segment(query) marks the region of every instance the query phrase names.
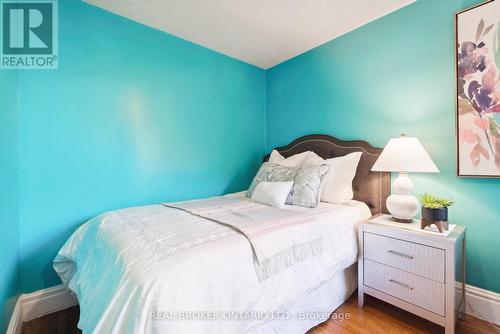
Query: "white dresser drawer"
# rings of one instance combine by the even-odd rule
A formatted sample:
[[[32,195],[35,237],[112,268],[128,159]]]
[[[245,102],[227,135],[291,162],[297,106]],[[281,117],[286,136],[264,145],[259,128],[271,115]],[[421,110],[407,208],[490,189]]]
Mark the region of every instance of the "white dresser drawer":
[[[388,294],[407,302],[425,309],[439,315],[444,316],[445,302],[445,288],[444,284],[391,267],[365,259],[364,262],[364,285]]]
[[[444,283],[445,253],[443,249],[436,248],[388,237],[366,232],[363,233],[364,242],[363,257],[367,259],[371,260],[397,268]]]

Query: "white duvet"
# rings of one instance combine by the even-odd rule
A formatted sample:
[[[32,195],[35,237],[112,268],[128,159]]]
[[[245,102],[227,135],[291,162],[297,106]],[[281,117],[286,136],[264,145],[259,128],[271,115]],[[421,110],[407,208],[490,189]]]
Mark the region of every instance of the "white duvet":
[[[305,296],[333,277],[337,273],[355,262],[357,254],[356,224],[370,218],[370,211],[363,202],[350,201],[340,204],[321,203],[316,209],[286,206],[287,210],[303,214],[304,210],[313,212],[315,228],[319,227],[323,240],[323,253],[295,264],[262,281],[256,275],[252,248],[247,238],[229,227],[171,208],[160,205],[143,206],[109,212],[92,219],[78,228],[61,249],[54,260],[54,267],[64,283],[77,295],[80,306],[79,328],[85,333],[251,333],[264,323],[284,315],[271,313]],[[242,194],[236,194],[242,201],[246,201]]]

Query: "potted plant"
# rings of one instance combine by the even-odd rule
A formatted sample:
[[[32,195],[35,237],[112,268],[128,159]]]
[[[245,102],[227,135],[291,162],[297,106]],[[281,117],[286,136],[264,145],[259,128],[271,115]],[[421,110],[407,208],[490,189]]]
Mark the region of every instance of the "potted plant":
[[[422,206],[422,218],[429,221],[448,221],[448,207],[453,204],[453,200],[446,199],[437,197],[433,195],[428,194],[424,194],[421,198]]]

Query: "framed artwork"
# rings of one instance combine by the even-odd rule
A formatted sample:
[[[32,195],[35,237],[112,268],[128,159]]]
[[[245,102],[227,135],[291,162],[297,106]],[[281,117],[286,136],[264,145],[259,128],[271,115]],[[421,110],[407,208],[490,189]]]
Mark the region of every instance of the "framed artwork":
[[[457,175],[465,177],[487,177],[500,178],[500,0],[490,0],[456,14],[455,21],[456,71],[457,89],[456,100],[457,152]]]

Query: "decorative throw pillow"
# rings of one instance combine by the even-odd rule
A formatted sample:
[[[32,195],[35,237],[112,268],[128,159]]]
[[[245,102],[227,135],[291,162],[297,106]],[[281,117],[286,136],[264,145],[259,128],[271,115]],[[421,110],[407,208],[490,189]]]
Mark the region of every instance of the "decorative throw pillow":
[[[292,181],[288,182],[260,182],[256,187],[251,197],[252,201],[257,203],[264,204],[277,207],[283,207],[289,194],[291,190],[293,185]]]
[[[325,202],[334,203],[349,200],[353,198],[352,182],[355,176],[358,165],[363,152],[354,152],[344,156],[328,159],[324,162],[329,165],[330,169],[324,179],[321,194],[321,201]]]
[[[323,179],[329,170],[329,166],[325,164],[318,166],[305,166],[297,168],[297,170],[294,181],[294,184],[286,202],[288,204],[312,208],[316,207],[320,201],[321,192],[320,192]]]
[[[247,197],[251,197],[258,184],[262,182],[294,182],[292,189],[287,197],[286,204],[302,206],[311,208],[316,207],[320,199],[320,189],[323,178],[329,169],[329,165],[313,166],[307,166],[295,168],[281,166],[269,162],[262,164],[247,192]]]
[[[288,167],[281,166],[270,162],[264,162],[261,166],[253,180],[247,192],[246,196],[250,198],[252,195],[257,185],[261,182],[293,182],[296,173],[296,169]]]

